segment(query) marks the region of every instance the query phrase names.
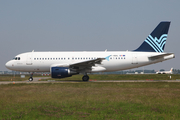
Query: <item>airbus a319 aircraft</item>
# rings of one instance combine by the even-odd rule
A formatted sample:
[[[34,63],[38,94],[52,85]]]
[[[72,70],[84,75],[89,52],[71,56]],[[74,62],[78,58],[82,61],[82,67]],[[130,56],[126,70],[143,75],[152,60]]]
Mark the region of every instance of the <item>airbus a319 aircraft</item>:
[[[29,81],[33,81],[33,72],[50,72],[52,78],[61,78],[70,77],[77,74],[83,74],[82,81],[88,81],[89,79],[88,73],[117,71],[135,68],[164,61],[175,57],[174,53],[163,53],[164,50],[168,32],[170,24],[170,22],[160,22],[159,24],[153,31],[137,49],[130,51],[104,51],[82,52],[33,52],[35,51],[20,54],[16,56],[13,60],[8,61],[5,65],[8,69],[15,71],[30,72],[30,76]]]

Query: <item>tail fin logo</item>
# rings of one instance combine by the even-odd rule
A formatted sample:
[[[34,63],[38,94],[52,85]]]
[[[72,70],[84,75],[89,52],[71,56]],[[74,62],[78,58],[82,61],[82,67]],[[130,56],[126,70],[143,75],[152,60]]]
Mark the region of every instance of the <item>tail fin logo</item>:
[[[153,38],[150,34],[146,39],[145,42],[149,44],[156,52],[163,52],[164,50],[163,49],[166,42],[167,36],[167,34],[162,34],[164,35],[160,35],[162,36],[158,39],[157,37]]]

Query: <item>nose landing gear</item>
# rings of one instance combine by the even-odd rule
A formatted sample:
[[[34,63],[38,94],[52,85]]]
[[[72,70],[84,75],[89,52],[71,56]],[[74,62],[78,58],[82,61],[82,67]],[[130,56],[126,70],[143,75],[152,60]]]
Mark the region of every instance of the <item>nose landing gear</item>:
[[[33,81],[33,77],[31,77],[30,76],[29,81]]]
[[[29,82],[33,81],[33,71],[30,75],[29,81],[31,81]]]

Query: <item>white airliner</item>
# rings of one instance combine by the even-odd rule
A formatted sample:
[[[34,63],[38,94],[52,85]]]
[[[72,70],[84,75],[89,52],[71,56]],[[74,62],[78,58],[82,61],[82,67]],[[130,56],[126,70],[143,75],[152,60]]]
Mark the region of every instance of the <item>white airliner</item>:
[[[30,76],[29,81],[33,81],[33,72],[50,72],[52,78],[60,78],[69,77],[76,74],[83,74],[82,81],[88,81],[89,77],[86,73],[103,72],[117,71],[135,68],[164,61],[175,57],[174,53],[163,53],[165,45],[170,24],[170,22],[160,22],[159,24],[140,46],[140,47],[135,50],[129,51],[104,51],[82,52],[33,52],[35,51],[20,54],[16,56],[13,60],[8,61],[5,66],[9,69],[14,71],[31,72]]]
[[[170,71],[159,71],[155,73],[157,74],[173,74],[173,68],[171,68]]]

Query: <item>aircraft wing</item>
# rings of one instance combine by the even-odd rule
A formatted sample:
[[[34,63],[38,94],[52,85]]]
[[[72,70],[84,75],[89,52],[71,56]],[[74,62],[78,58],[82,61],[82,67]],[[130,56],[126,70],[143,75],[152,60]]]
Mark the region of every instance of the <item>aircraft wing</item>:
[[[174,56],[175,58],[174,53],[165,53],[163,54],[158,55],[147,57],[151,60],[155,60],[159,59],[163,58],[161,59],[166,59],[166,56],[168,60],[168,56],[173,55],[173,58]]]
[[[94,67],[96,63],[97,64],[101,64],[102,61],[106,59],[107,58],[98,58],[96,59],[91,60],[80,62],[74,63],[69,65],[70,68],[73,69],[77,70],[78,71],[87,69],[91,69],[93,65]]]

